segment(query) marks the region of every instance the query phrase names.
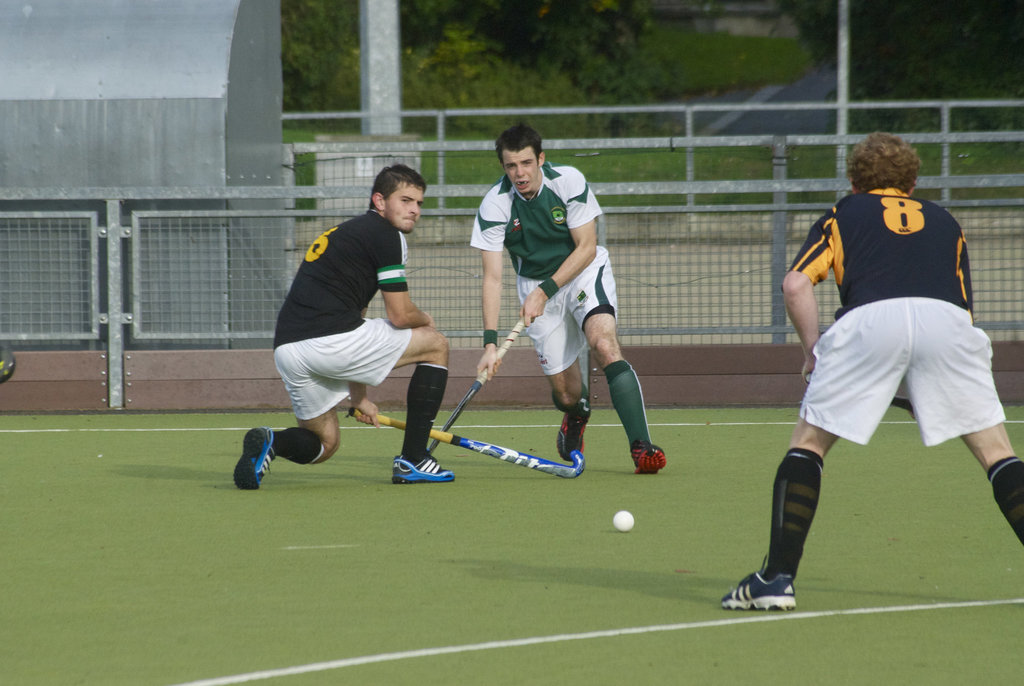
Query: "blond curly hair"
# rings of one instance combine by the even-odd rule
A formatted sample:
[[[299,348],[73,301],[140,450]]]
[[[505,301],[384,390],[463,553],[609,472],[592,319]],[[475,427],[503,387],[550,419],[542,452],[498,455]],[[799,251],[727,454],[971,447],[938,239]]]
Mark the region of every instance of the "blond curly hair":
[[[876,189],[895,188],[907,193],[911,192],[916,184],[921,161],[917,153],[906,141],[893,134],[881,132],[874,132],[854,146],[847,163],[847,175],[855,189],[860,192],[868,192]]]

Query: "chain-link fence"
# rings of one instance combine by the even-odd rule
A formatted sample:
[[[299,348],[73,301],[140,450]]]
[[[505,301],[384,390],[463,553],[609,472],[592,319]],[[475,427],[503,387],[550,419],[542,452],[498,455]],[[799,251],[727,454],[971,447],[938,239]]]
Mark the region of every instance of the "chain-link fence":
[[[0,189],[0,340],[18,341],[18,348],[106,349],[114,365],[124,349],[265,348],[271,343],[277,312],[306,248],[323,230],[365,211],[371,179],[364,174],[351,180],[335,176],[328,185],[317,184],[316,175],[305,185],[224,188]],[[845,192],[846,182],[834,174],[788,179],[810,147],[830,148],[833,157],[856,136],[780,141],[772,137],[751,139],[745,153],[757,162],[756,178],[713,179],[694,166],[693,179],[664,181],[623,179],[590,181],[606,212],[598,222],[599,241],[609,249],[618,287],[620,332],[624,346],[794,342],[780,295],[781,279],[812,222]],[[408,274],[413,301],[432,315],[456,348],[477,347],[481,340],[481,259],[468,244],[476,205],[499,172],[489,143],[376,142],[331,144],[340,156],[326,155],[312,165],[343,164],[356,172],[419,155],[424,167],[460,148],[487,156],[478,184],[430,183],[427,209],[409,240]],[[976,321],[996,341],[1023,340],[1024,329],[1024,176],[1011,166],[980,174],[963,161],[920,177],[917,194],[935,199],[950,209],[965,228],[971,257]],[[926,141],[953,150],[964,144],[1024,146],[1024,132],[1013,134],[958,134]],[[639,173],[646,165],[659,165],[670,141],[624,142],[639,161],[621,173]],[[511,265],[505,264],[501,328],[512,328],[518,309]],[[825,326],[838,306],[835,285],[825,284],[817,289]],[[711,141],[687,139],[702,164],[711,162]],[[581,141],[547,141],[549,151],[580,150]],[[593,143],[601,151],[616,150],[608,139]],[[369,315],[384,316],[379,297]],[[320,202],[333,199],[346,201],[327,206]]]
[[[78,212],[0,212],[0,339],[36,340],[66,343],[98,338],[100,330],[100,266],[98,222],[96,213]]]

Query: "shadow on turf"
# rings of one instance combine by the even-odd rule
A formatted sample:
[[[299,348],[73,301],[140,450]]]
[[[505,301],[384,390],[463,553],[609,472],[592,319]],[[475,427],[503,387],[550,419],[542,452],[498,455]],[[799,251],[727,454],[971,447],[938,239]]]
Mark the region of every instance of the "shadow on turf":
[[[704,576],[696,572],[630,570],[599,568],[581,568],[529,565],[518,562],[475,560],[455,560],[454,563],[466,568],[475,576],[492,581],[534,583],[553,585],[566,584],[617,591],[630,591],[653,597],[678,601],[685,600],[718,607],[721,596],[734,586],[739,577]],[[809,597],[813,594],[816,602],[826,596],[835,600],[843,599],[848,602],[850,598],[877,599],[900,604],[956,602],[975,600],[974,596],[937,593],[925,594],[882,589],[844,588],[829,585],[828,578],[809,578],[804,584],[798,585],[798,598],[801,591]],[[873,604],[854,602],[856,606]],[[800,609],[822,609],[802,606]]]
[[[112,472],[124,477],[160,481],[182,481],[201,482],[213,488],[229,487],[235,489],[232,479],[232,464],[225,469],[211,470],[207,469],[203,470],[170,465],[137,464],[139,465],[124,465],[113,469]],[[268,481],[266,487],[276,486],[280,488],[298,485],[306,487],[317,482],[355,481],[363,484],[390,483],[390,469],[382,471],[380,477],[369,478],[364,475],[323,470],[309,471],[305,473],[299,472],[271,474],[272,483]]]
[[[185,481],[208,482],[215,480],[222,480],[226,477],[227,484],[231,484],[232,476],[230,470],[223,473],[211,470],[201,470],[169,465],[138,464],[140,465],[125,465],[112,469],[113,473],[130,478],[169,481]]]
[[[719,598],[728,588],[728,583],[721,579],[704,577],[698,574],[681,574],[672,570],[658,571],[645,571],[601,568],[581,568],[529,565],[520,562],[475,560],[457,560],[453,562],[467,568],[472,575],[492,581],[506,581],[557,585],[566,584],[619,591],[630,591],[650,596],[675,600],[683,599],[701,602]]]

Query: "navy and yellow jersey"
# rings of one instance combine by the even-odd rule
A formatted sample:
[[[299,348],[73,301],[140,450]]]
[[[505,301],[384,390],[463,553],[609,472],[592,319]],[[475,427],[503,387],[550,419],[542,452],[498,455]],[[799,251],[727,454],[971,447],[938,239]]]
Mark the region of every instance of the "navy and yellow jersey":
[[[334,227],[321,234],[308,249],[278,316],[273,346],[354,330],[363,323],[362,313],[378,290],[396,292],[408,291],[405,270],[408,251],[405,235],[372,209],[365,214]]]
[[[542,165],[542,185],[540,191],[530,200],[524,199],[505,174],[485,195],[475,219],[471,241],[472,248],[500,252],[503,247],[508,250],[516,273],[521,276],[536,279],[550,278],[576,246],[569,231],[590,222],[602,213],[599,204],[581,172],[574,167],[546,162]]]
[[[837,319],[853,308],[875,301],[903,297],[923,297],[946,301],[971,312],[973,303],[967,246],[961,227],[946,210],[927,200],[915,200],[897,189],[889,188],[847,195],[813,225],[790,270],[806,274],[815,285],[827,278],[830,268],[835,277],[842,307],[836,313]]]

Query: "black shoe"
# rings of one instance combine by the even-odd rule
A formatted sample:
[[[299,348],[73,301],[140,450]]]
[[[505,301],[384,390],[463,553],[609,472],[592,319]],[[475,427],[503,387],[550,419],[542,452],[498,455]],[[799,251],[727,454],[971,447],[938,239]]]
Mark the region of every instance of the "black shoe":
[[[590,416],[589,412],[583,417],[570,416],[567,412],[564,416],[562,424],[556,439],[556,445],[558,453],[562,460],[572,462],[571,452],[575,451],[584,452],[584,442],[583,435]]]
[[[722,608],[727,609],[750,610],[792,610],[796,607],[793,575],[779,573],[772,580],[766,580],[759,571],[749,575],[739,582],[736,588],[731,591],[722,598]]]
[[[250,490],[258,489],[263,478],[269,470],[270,464],[275,456],[272,448],[273,438],[273,431],[267,427],[259,427],[248,430],[243,441],[243,451],[234,471],[234,481],[236,486],[241,489]]]

